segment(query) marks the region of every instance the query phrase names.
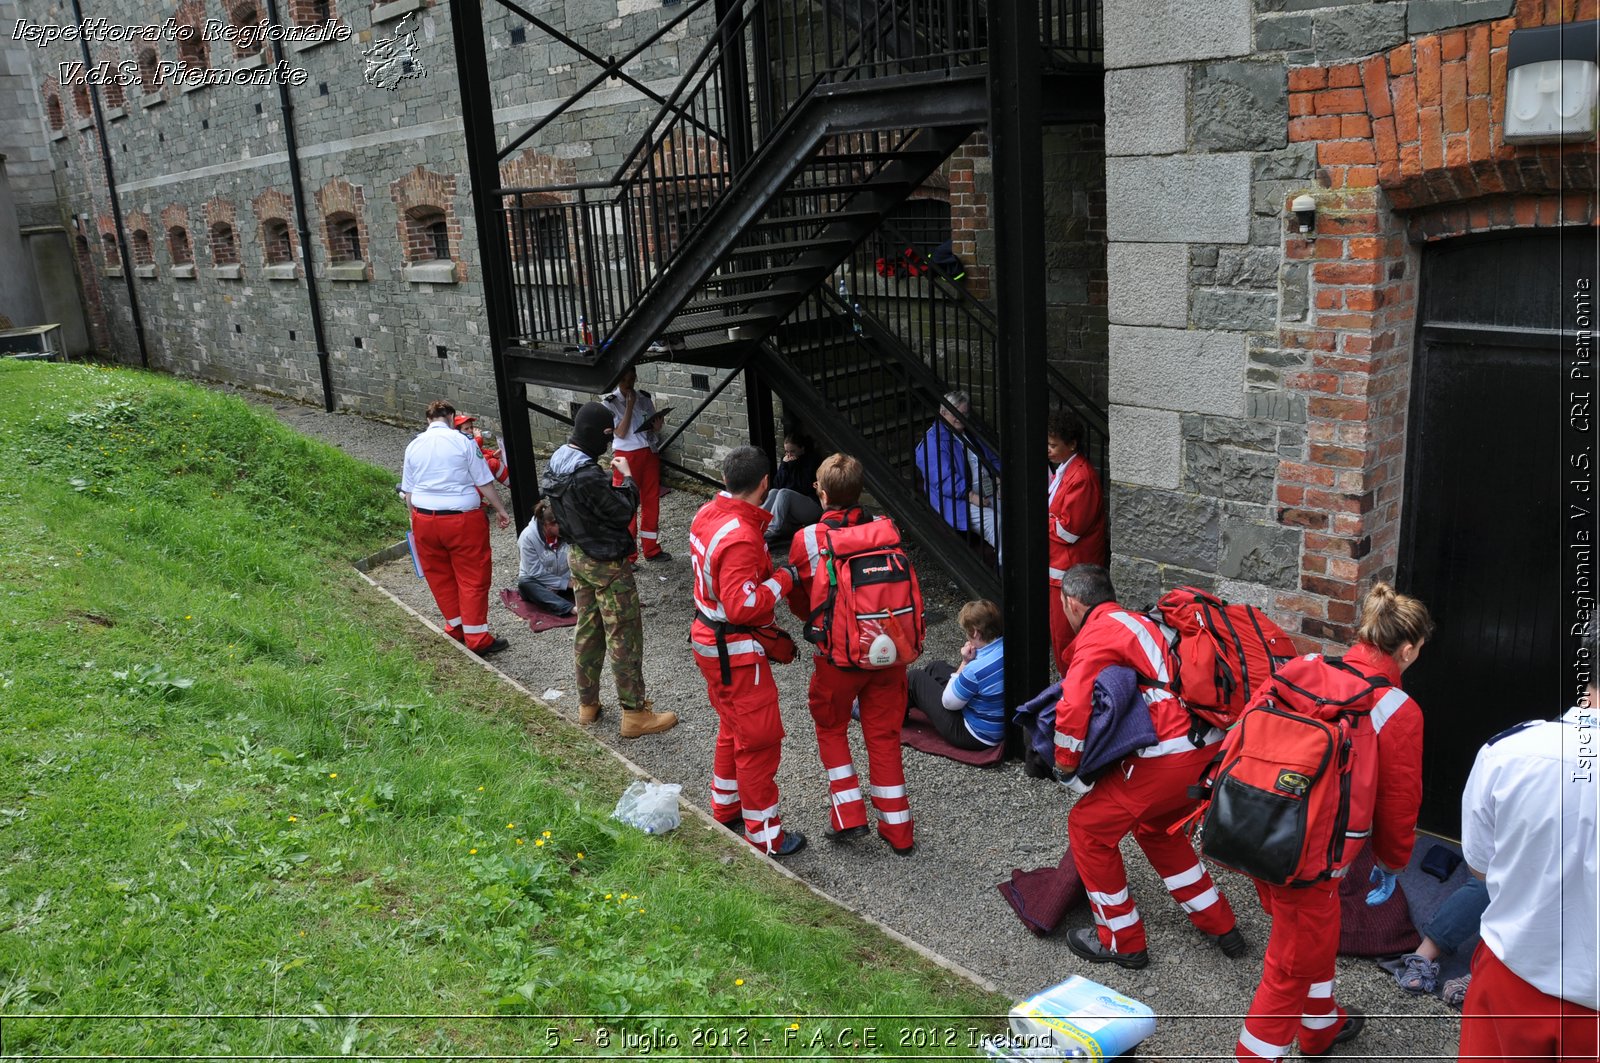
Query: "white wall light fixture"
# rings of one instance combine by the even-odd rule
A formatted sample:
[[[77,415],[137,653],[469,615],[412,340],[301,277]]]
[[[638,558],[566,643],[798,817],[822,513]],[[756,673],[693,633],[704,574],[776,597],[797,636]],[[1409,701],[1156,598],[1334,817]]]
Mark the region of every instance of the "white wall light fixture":
[[[1513,31],[1508,44],[1505,113],[1503,137],[1507,144],[1558,142],[1587,142],[1595,139],[1600,108],[1600,19]]]

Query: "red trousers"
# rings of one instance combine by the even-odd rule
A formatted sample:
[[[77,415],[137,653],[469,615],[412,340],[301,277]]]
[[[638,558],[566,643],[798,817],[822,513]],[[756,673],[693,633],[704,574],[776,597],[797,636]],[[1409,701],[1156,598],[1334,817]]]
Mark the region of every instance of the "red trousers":
[[[828,777],[831,800],[830,822],[835,831],[865,825],[867,821],[862,789],[854,768],[848,738],[852,703],[859,700],[861,729],[867,752],[872,802],[878,816],[878,832],[893,846],[904,849],[913,843],[913,824],[906,792],[900,737],[907,707],[907,672],[904,666],[872,670],[847,670],[816,658],[809,690],[809,707],[816,729],[820,758]]]
[[[1187,837],[1167,830],[1192,812],[1197,802],[1186,793],[1215,753],[1213,749],[1197,749],[1167,756],[1150,758],[1128,757],[1105,773],[1071,809],[1068,817],[1069,845],[1089,898],[1102,945],[1114,952],[1127,954],[1146,950],[1147,940],[1142,920],[1129,893],[1119,842],[1130,832],[1194,926],[1211,935],[1222,935],[1235,927],[1236,919],[1225,897],[1218,891]]]
[[[1458,1059],[1504,1060],[1515,1059],[1593,1061],[1597,1058],[1597,1033],[1600,1029],[1600,1013],[1542,992],[1520,978],[1480,940],[1471,962],[1472,981],[1464,1002]]]
[[[1052,583],[1050,587],[1048,616],[1051,642],[1060,677],[1065,677],[1072,657],[1072,646],[1075,635],[1066,617],[1059,584]]]
[[[1296,889],[1256,882],[1263,908],[1272,918],[1271,932],[1264,956],[1262,979],[1253,998],[1235,1050],[1237,1060],[1277,1060],[1285,1056],[1298,1036],[1302,1055],[1325,1053],[1342,1027],[1347,1013],[1333,1001],[1335,968],[1340,926],[1340,908],[1337,881]]]
[[[779,812],[779,791],[774,777],[779,767],[784,730],[780,714],[778,693],[769,664],[761,659],[752,665],[732,667],[730,685],[722,685],[718,658],[695,658],[707,684],[709,700],[720,718],[712,765],[711,807],[714,817],[728,823],[743,817],[746,841],[769,854],[783,845],[785,838]]]
[[[636,535],[642,544],[643,554],[647,559],[662,553],[659,543],[660,462],[656,452],[648,448],[616,451],[615,456],[625,457],[629,463],[632,476],[640,491],[640,508],[629,524],[630,535]],[[620,486],[622,478],[619,472],[613,470],[613,484]],[[629,561],[637,556],[630,554]]]
[[[466,513],[433,516],[412,510],[411,523],[416,555],[426,581],[444,619],[446,634],[476,651],[494,642],[488,626],[488,596],[492,581],[492,557],[486,511],[479,509]]]

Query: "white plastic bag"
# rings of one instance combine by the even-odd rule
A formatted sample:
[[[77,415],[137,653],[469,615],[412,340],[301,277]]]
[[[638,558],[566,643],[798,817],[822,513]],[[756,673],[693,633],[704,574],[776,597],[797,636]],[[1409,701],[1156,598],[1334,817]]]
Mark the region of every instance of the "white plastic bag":
[[[677,799],[682,787],[678,784],[665,784],[653,782],[634,781],[623,794],[611,816],[648,834],[662,834],[677,828],[681,822]]]

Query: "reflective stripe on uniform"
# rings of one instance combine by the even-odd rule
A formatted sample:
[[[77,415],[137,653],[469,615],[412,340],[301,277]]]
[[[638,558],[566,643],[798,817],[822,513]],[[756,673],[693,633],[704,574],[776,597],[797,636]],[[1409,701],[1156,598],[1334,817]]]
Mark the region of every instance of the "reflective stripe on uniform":
[[[830,767],[826,769],[828,780],[833,781],[849,777],[853,777],[856,774],[853,765],[848,764],[835,767]]]
[[[487,633],[489,630],[489,624],[483,624],[479,625],[463,625],[463,631],[470,634],[475,633]]]
[[[911,815],[909,811],[885,811],[880,809],[878,812],[879,823],[896,824],[905,823],[911,821]]]
[[[760,643],[753,639],[727,640],[726,647],[730,656],[740,654],[761,652]],[[718,647],[714,644],[704,644],[696,642],[691,644],[695,653],[702,656],[715,658],[719,656]]]
[[[779,806],[776,804],[768,808],[760,810],[752,810],[746,809],[744,813],[744,819],[752,821],[759,821],[771,819],[777,816]]]
[[[1069,544],[1074,544],[1080,540],[1081,536],[1075,535],[1068,531],[1059,521],[1054,521],[1054,527],[1056,532],[1059,537]]]
[[[1198,863],[1189,869],[1174,875],[1163,877],[1163,881],[1169,890],[1176,890],[1200,881],[1205,875],[1205,870]]]
[[[1312,983],[1307,992],[1307,998],[1332,998],[1336,980],[1330,979],[1320,982]]]
[[[1164,684],[1170,682],[1165,652],[1148,630],[1136,619],[1125,611],[1113,611],[1110,616],[1129,630],[1136,638],[1147,659],[1156,681]]]
[[[747,831],[748,840],[754,843],[765,843],[770,841],[782,832],[781,824],[773,824],[758,831]]]
[[[1185,913],[1195,913],[1210,907],[1220,899],[1215,887],[1212,887],[1188,900],[1179,902]]]
[[[860,787],[857,787],[831,794],[832,802],[835,807],[843,804],[859,802],[864,798]]]
[[[1136,908],[1129,913],[1105,920],[1103,924],[1110,931],[1115,932],[1140,923],[1140,916]]]
[[[714,803],[722,805],[738,804],[741,798],[737,792],[728,793],[713,789],[712,796]]]
[[[1379,732],[1391,717],[1410,700],[1408,695],[1403,691],[1397,688],[1390,688],[1378,701],[1370,715],[1373,727],[1375,732]]]
[[[1049,568],[1048,573],[1049,580],[1053,582],[1058,583],[1065,577],[1065,569]]]
[[[658,539],[658,533],[653,531],[639,531],[639,538],[654,540]]]
[[[870,792],[874,798],[893,798],[906,796],[906,786],[902,785],[884,786],[871,785]]]
[[[1304,1028],[1314,1030],[1326,1029],[1341,1021],[1336,1007],[1332,1012],[1322,1015],[1302,1015],[1301,1023]]]
[[[1093,891],[1086,891],[1090,900],[1105,906],[1114,906],[1127,902],[1130,896],[1127,888],[1126,887],[1114,894],[1110,894]]]
[[[808,560],[808,573],[815,573],[820,556],[820,550],[817,539],[817,525],[813,524],[807,527],[802,534]]]
[[[1069,736],[1062,732],[1056,731],[1054,741],[1056,746],[1066,749],[1071,752],[1081,752],[1083,745],[1083,740]]]
[[[1190,740],[1188,735],[1182,735],[1141,748],[1137,752],[1137,756],[1144,758],[1152,758],[1188,752],[1220,741],[1222,736],[1214,727],[1200,747],[1196,747]]]
[[[447,628],[452,627],[458,627],[462,625],[462,616],[456,616],[445,621],[445,625]]]
[[[1289,1050],[1290,1044],[1275,1045],[1268,1043],[1253,1035],[1246,1029],[1242,1029],[1238,1037],[1239,1044],[1256,1056],[1263,1059],[1275,1061],[1281,1059]]]

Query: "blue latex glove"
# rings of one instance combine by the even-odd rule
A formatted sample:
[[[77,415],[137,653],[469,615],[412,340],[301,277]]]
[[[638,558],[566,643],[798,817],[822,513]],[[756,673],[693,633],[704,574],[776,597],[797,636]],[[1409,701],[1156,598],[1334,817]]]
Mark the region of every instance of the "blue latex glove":
[[[1369,906],[1378,906],[1389,900],[1393,894],[1397,884],[1398,876],[1396,872],[1387,871],[1378,866],[1374,866],[1368,878],[1376,887],[1367,894],[1365,903]]]

